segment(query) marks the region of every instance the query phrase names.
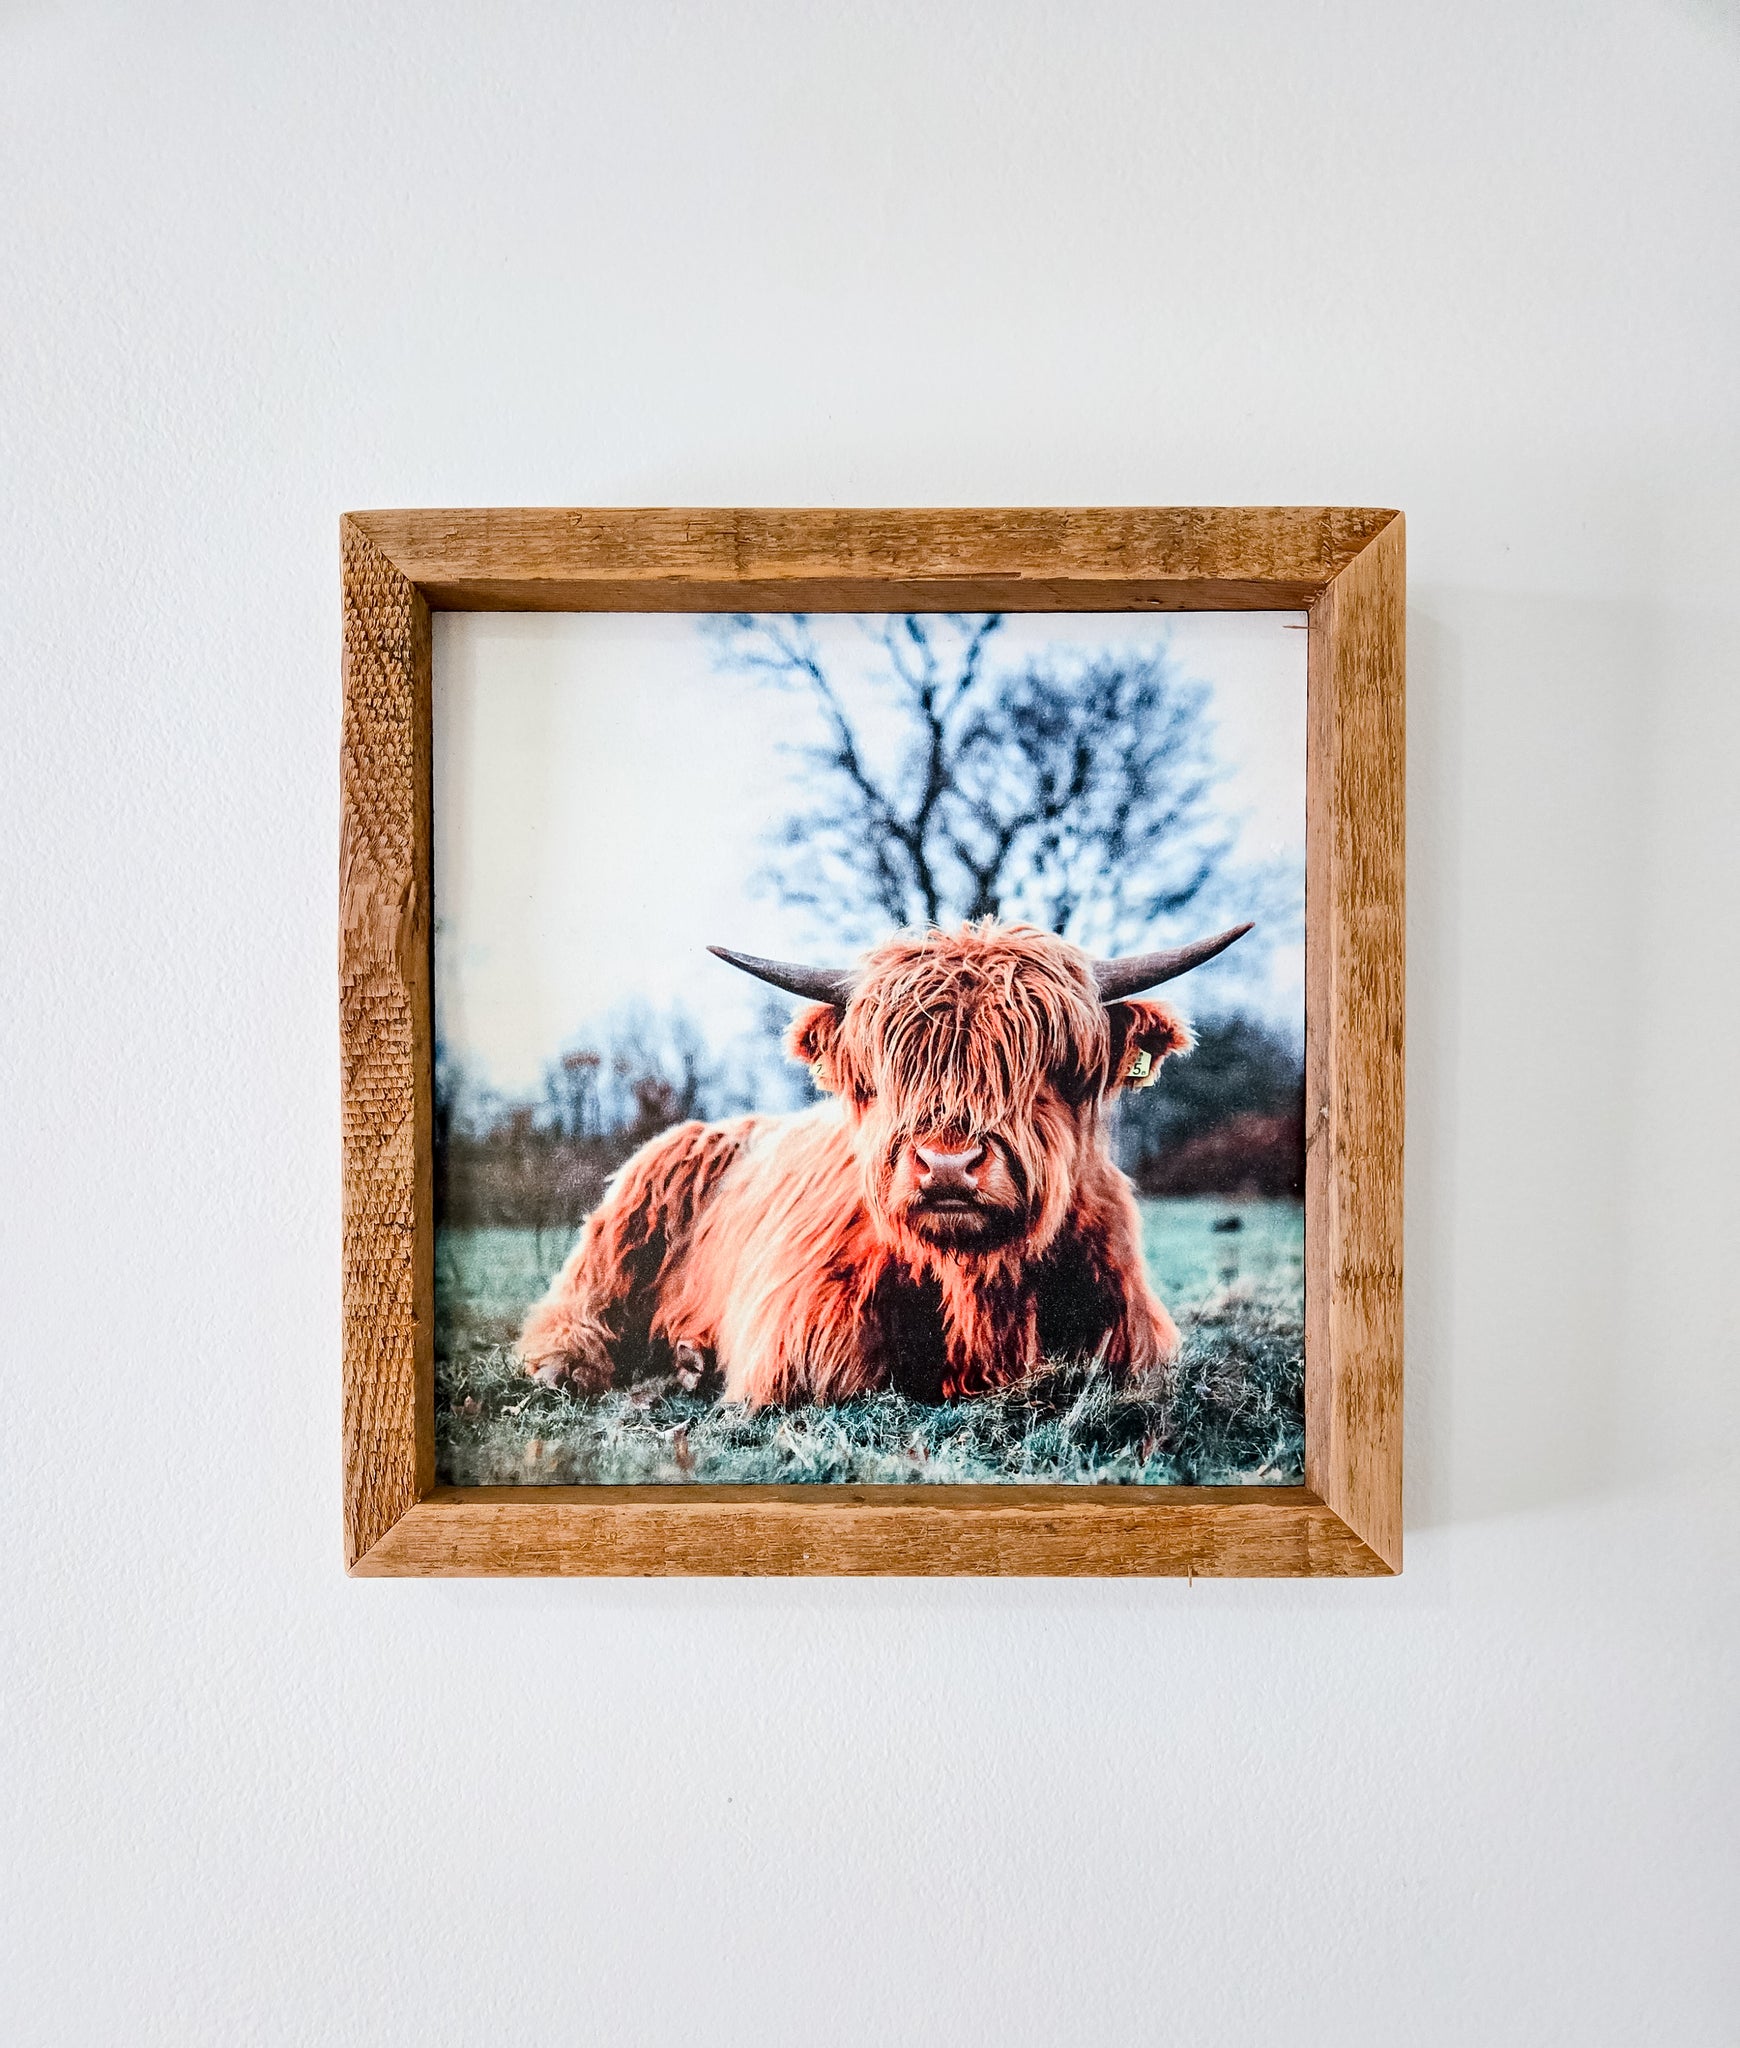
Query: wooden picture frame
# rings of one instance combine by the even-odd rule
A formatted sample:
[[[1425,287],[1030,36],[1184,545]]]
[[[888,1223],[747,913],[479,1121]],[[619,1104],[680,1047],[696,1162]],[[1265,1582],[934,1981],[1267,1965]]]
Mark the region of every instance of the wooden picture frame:
[[[360,1575],[849,1573],[1379,1575],[1400,1570],[1402,1542],[1402,1335],[1404,527],[1398,512],[1338,507],[1072,510],[426,510],[349,513],[341,522],[344,619],[340,969],[344,1172],[343,1359],[344,1518],[348,1570]],[[441,609],[557,611],[1292,610],[1309,613],[1307,820],[1306,1484],[1302,1487],[842,1486],[441,1487],[434,1456],[431,937],[431,615]]]

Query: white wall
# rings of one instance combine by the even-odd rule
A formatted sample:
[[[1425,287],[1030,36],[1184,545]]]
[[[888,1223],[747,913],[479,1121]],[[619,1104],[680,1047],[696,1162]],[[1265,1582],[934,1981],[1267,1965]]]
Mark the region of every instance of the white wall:
[[[763,5],[90,7],[15,0],[0,13],[0,572],[4,577],[4,1292],[0,2019],[19,2042],[1220,2041],[1271,2029],[1298,2044],[1732,2043],[1736,2017],[1734,1046],[1740,533],[1740,19],[1731,0],[1456,6]],[[1323,502],[1402,505],[1413,541],[1408,1572],[1381,1585],[347,1583],[340,1570],[335,932],[338,512],[346,506],[566,502]]]

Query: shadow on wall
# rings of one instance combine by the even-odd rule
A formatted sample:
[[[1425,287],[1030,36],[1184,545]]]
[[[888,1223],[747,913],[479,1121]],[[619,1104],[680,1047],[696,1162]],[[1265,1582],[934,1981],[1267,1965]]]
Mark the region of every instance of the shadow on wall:
[[[1621,1491],[1721,1460],[1736,1420],[1734,1334],[1717,1310],[1733,1221],[1726,1189],[1740,1136],[1719,1070],[1692,1050],[1732,995],[1730,970],[1693,942],[1699,917],[1677,932],[1674,873],[1707,878],[1700,913],[1707,932],[1736,926],[1734,858],[1709,817],[1729,814],[1721,788],[1740,743],[1731,622],[1648,606],[1423,589],[1410,612],[1408,1224],[1408,1525],[1424,1528]]]

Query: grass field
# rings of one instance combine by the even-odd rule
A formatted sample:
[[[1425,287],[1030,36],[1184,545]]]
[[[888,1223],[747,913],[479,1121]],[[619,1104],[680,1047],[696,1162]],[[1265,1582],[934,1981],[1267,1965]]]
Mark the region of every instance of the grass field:
[[[441,1230],[437,1250],[437,1447],[440,1478],[453,1484],[617,1484],[655,1481],[916,1483],[1057,1482],[1164,1484],[1301,1484],[1303,1468],[1302,1211],[1290,1202],[1197,1199],[1144,1202],[1145,1250],[1157,1287],[1181,1326],[1185,1345],[1166,1400],[1133,1400],[1091,1369],[1065,1365],[1000,1395],[930,1406],[887,1394],[840,1406],[755,1413],[653,1383],[581,1402],[530,1383],[510,1354],[518,1322],[569,1249],[565,1239],[515,1229]]]

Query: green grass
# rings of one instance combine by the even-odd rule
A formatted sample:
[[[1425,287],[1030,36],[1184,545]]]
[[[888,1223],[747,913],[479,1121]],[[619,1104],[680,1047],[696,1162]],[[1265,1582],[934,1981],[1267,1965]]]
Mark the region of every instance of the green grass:
[[[1295,1204],[1206,1200],[1145,1202],[1145,1252],[1157,1286],[1181,1325],[1185,1347],[1163,1399],[1134,1399],[1091,1368],[1066,1364],[1001,1394],[932,1406],[885,1394],[838,1406],[753,1412],[653,1383],[579,1402],[528,1381],[510,1354],[519,1319],[568,1247],[530,1230],[442,1230],[437,1273],[437,1449],[441,1479],[460,1485],[672,1482],[801,1483],[972,1483],[1299,1484],[1303,1469],[1302,1218]],[[1236,1215],[1237,1232],[1214,1227]]]

